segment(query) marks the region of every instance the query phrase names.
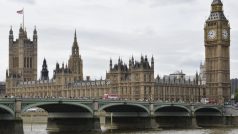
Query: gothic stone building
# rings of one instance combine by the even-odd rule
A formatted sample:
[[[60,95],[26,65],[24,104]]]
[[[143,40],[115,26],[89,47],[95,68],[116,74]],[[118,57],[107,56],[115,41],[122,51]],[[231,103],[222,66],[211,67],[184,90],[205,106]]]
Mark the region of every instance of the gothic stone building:
[[[102,98],[105,93],[117,94],[121,99],[142,100],[174,101],[187,102],[196,102],[200,101],[201,97],[208,97],[216,100],[216,102],[222,103],[224,99],[227,100],[231,97],[229,95],[230,87],[229,80],[230,74],[229,65],[230,27],[228,22],[223,13],[221,0],[213,0],[211,14],[206,23],[204,31],[205,35],[205,54],[206,52],[205,66],[202,70],[206,72],[202,77],[197,74],[194,80],[187,80],[182,77],[174,77],[174,73],[169,79],[157,77],[156,79],[154,76],[154,58],[152,57],[150,61],[146,56],[141,56],[140,61],[136,61],[133,57],[129,60],[129,65],[126,64],[119,58],[117,63],[113,65],[111,59],[109,65],[109,70],[105,80],[97,80],[83,79],[83,61],[82,61],[77,40],[76,31],[75,32],[71,55],[66,65],[62,64],[62,67],[57,63],[54,71],[54,75],[52,79],[49,79],[46,60],[44,58],[41,74],[41,79],[37,80],[37,33],[36,28],[33,33],[33,42],[27,36],[27,32],[21,27],[19,31],[19,38],[14,40],[13,32],[10,28],[9,39],[9,69],[6,74],[6,94],[15,96],[28,97],[49,97],[98,98],[96,99]],[[205,83],[203,77],[205,77],[206,82]]]
[[[106,80],[97,80],[83,79],[83,65],[77,40],[76,31],[75,33],[71,55],[66,65],[62,64],[61,66],[57,62],[54,72],[53,78],[49,79],[46,59],[44,58],[41,73],[40,80],[32,79],[26,79],[23,71],[20,73],[15,73],[15,70],[20,70],[18,65],[12,69],[12,66],[9,66],[9,72],[6,73],[7,81],[7,89],[6,93],[8,96],[29,97],[54,97],[77,98],[94,98],[98,99],[102,98],[104,94],[117,94],[121,99],[140,100],[150,100],[173,101],[177,101],[179,100],[188,102],[195,101],[199,101],[199,91],[203,86],[193,82],[185,83],[177,83],[160,81],[154,78],[154,58],[148,59],[147,56],[141,56],[140,61],[136,61],[133,57],[129,60],[129,66],[119,58],[117,63],[113,65],[112,60],[110,60],[109,71],[106,75]],[[33,45],[23,45],[22,51],[31,55],[30,51],[26,51],[37,47],[37,44]],[[27,37],[26,32],[21,27],[19,31],[25,34],[25,36],[19,36],[19,40],[26,40],[32,42]],[[183,93],[173,96],[171,95],[181,90]],[[26,67],[31,67],[30,62],[26,61]],[[20,43],[15,43],[14,47],[19,48]],[[13,32],[10,28],[10,36],[13,37]],[[34,37],[37,37],[37,33],[35,28],[34,33]],[[14,62],[10,57],[9,62]],[[194,96],[191,100],[187,97]],[[17,63],[9,63],[12,64],[16,64],[21,61],[17,61]],[[168,90],[168,92],[163,92],[164,90]],[[12,47],[10,42],[9,47]],[[9,38],[10,41],[13,38]],[[17,57],[16,55],[11,57]]]

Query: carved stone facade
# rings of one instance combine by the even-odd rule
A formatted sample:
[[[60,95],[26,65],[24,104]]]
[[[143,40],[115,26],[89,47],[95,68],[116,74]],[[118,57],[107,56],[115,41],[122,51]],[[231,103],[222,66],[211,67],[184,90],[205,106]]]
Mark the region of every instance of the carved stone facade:
[[[0,82],[0,97],[5,95],[6,87],[6,86],[5,82]]]
[[[222,0],[213,0],[212,7],[212,9],[209,17],[206,22],[204,30],[205,44],[205,54],[206,76],[206,84],[207,88],[206,91],[206,95],[207,97],[215,100],[220,103],[223,103],[224,99],[226,101],[230,99],[230,65],[230,27],[229,22],[226,18],[223,12],[223,5],[221,1]]]
[[[206,84],[206,68],[204,63],[203,65],[201,61],[200,68],[200,74],[199,75],[201,79],[201,83],[199,84],[204,85]]]
[[[151,65],[148,60],[147,56],[141,56],[141,60],[139,61],[135,61],[133,57],[129,60],[129,66],[126,65],[119,57],[118,62],[118,63],[113,66],[112,65],[112,60],[110,60],[110,70],[106,75],[106,79],[111,81],[111,87],[112,93],[114,93],[118,94],[121,98],[132,99],[137,99],[135,100],[141,99],[145,100],[154,99],[154,90],[155,92],[154,85],[155,87],[154,78],[154,59],[152,56],[151,61]]]
[[[34,29],[33,34],[33,41],[30,40],[27,36],[27,32],[21,26],[19,30],[19,35],[18,39],[14,40],[14,37],[12,28],[10,29],[9,34],[9,69],[7,72],[7,79],[15,79],[15,78],[19,79],[23,81],[29,81],[36,80],[37,78],[37,33],[36,29]]]
[[[177,72],[169,75],[170,76],[165,76],[162,78],[161,79],[158,75],[156,79],[155,78],[156,86],[155,88],[157,89],[155,93],[158,98],[159,101],[168,102],[184,102],[188,103],[195,102],[200,102],[201,98],[207,97],[205,95],[205,85],[202,85],[202,80],[200,76],[196,73],[195,77],[193,78],[186,78],[185,74],[181,72]]]

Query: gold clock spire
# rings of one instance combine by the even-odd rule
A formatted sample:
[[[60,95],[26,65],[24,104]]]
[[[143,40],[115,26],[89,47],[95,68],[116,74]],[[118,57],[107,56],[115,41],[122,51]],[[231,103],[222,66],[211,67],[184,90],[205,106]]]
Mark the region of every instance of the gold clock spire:
[[[221,0],[213,0],[212,4],[211,5],[211,9],[212,7],[211,12],[211,13],[207,21],[215,21],[220,20],[227,21],[227,20],[223,12],[223,2],[222,4]]]
[[[221,1],[222,0],[213,0],[212,5],[211,3],[212,8],[212,12],[223,12],[223,5]]]

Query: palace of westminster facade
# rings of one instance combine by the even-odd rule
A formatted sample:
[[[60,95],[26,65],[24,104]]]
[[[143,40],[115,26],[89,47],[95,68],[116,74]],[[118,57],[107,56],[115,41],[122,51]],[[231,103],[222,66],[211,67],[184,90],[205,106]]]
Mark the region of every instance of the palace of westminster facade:
[[[68,65],[63,64],[60,66],[57,62],[54,72],[53,78],[49,79],[46,60],[44,59],[42,67],[40,80],[37,80],[37,53],[38,37],[36,28],[33,32],[33,38],[32,42],[27,36],[27,33],[21,26],[19,32],[19,38],[15,40],[12,29],[10,29],[9,36],[9,69],[6,73],[6,95],[10,96],[33,97],[58,97],[75,98],[88,97],[97,99],[102,98],[104,94],[117,94],[121,99],[136,100],[154,100],[169,101],[198,102],[203,97],[214,99],[218,104],[230,99],[230,56],[229,52],[230,42],[230,28],[229,23],[223,13],[223,3],[219,0],[213,0],[211,13],[205,24],[204,32],[205,54],[205,64],[202,70],[206,73],[196,73],[194,80],[185,79],[185,75],[181,72],[173,74],[167,77],[160,78],[158,75],[155,79],[154,72],[154,58],[149,59],[147,56],[141,56],[141,59],[137,62],[132,56],[129,60],[129,64],[127,65],[119,58],[116,64],[113,64],[110,58],[109,70],[106,74],[106,78],[98,80],[83,79],[83,61],[79,52],[79,49],[76,32],[74,38],[71,55],[68,61]]]

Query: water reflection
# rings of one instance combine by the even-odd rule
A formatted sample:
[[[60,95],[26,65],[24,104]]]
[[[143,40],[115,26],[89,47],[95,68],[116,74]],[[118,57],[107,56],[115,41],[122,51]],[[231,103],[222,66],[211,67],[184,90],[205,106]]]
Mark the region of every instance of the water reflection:
[[[231,130],[233,129],[229,128],[222,128],[218,129],[210,129],[210,130],[209,134],[234,134],[230,132],[232,131]],[[236,134],[238,133],[238,129],[236,129]],[[234,129],[235,129],[235,128],[234,127]]]
[[[102,133],[88,132],[47,132],[47,134],[102,134]],[[46,134],[45,132],[44,134]],[[42,132],[42,134],[43,134],[43,133]]]
[[[165,130],[147,131],[114,131],[111,133],[110,131],[108,132],[103,133],[103,134],[238,134],[238,128],[214,128],[210,129],[177,129]],[[33,123],[32,128],[30,124],[25,124],[24,126],[24,130],[25,134],[97,134],[94,132],[83,132],[85,133],[79,132],[74,133],[72,132],[47,132],[46,129],[46,125],[44,124],[34,124]],[[102,134],[101,133],[97,133],[100,134]]]

